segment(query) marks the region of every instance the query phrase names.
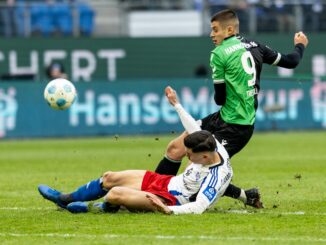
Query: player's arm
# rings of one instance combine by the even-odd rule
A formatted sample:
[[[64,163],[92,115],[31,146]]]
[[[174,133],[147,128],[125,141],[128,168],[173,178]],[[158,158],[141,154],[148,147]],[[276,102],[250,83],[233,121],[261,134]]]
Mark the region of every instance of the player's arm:
[[[302,59],[305,47],[308,45],[308,40],[304,33],[300,32],[299,32],[295,34],[294,39],[294,43],[295,47],[293,52],[291,53],[286,55],[282,55],[280,60],[278,64],[277,65],[281,67],[288,68],[294,68],[299,64],[301,59]]]
[[[217,105],[224,105],[226,100],[226,87],[224,77],[224,68],[221,60],[215,53],[211,53],[211,58],[210,65],[212,69],[212,77],[214,85],[214,100]]]
[[[201,197],[200,194],[198,194],[195,202],[188,203],[180,206],[169,206],[165,205],[162,201],[157,198],[150,196],[146,196],[154,207],[155,207],[157,211],[162,213],[165,214],[200,214],[202,213],[210,206],[211,202],[210,202],[205,198]],[[217,198],[216,194],[212,200],[212,202]],[[215,189],[213,193],[216,193]]]
[[[226,87],[225,83],[221,83],[219,84],[214,84],[214,92],[215,90],[214,96],[214,100],[217,105],[224,105],[226,100]]]
[[[294,68],[299,64],[302,57],[303,57],[304,49],[305,48],[303,44],[297,44],[295,47],[293,52],[289,54],[283,55],[285,54],[282,54],[280,60],[276,65],[281,67],[293,69]]]
[[[198,195],[196,201],[182,205],[178,206],[167,206],[167,207],[170,211],[171,214],[177,214],[175,215],[186,214],[201,214],[205,211],[210,207],[210,202],[204,198],[199,196],[198,198]],[[212,200],[215,201],[216,197],[215,195],[215,198]]]
[[[264,49],[264,62],[270,64],[286,68],[292,69],[296,67],[300,62],[301,58],[302,59],[305,47],[308,45],[308,40],[304,33],[300,32],[299,32],[295,34],[294,39],[294,44],[295,46],[293,52],[292,52],[288,54],[281,54],[274,51],[265,46]]]
[[[211,204],[215,202],[218,197],[222,195],[222,193],[219,193],[218,189],[222,190],[219,188],[220,182],[217,175],[212,175],[214,174],[210,173],[205,180],[201,188],[198,193],[195,201],[178,206],[168,206],[168,207],[171,211],[171,213],[176,214],[201,214],[210,207]]]
[[[165,89],[165,93],[167,98],[170,103],[175,109],[178,114],[183,125],[186,131],[190,134],[197,131],[200,131],[201,129],[200,127],[192,116],[187,112],[185,110],[178,100],[176,93],[176,91],[169,86]]]

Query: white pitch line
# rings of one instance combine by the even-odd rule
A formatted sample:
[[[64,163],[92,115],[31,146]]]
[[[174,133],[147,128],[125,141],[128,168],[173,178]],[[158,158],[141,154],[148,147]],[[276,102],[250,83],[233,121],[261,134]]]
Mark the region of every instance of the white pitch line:
[[[223,212],[226,213],[243,214],[272,214],[289,215],[326,215],[326,213],[305,213],[304,211],[286,212],[268,212],[260,210],[258,211],[239,210],[229,210],[227,211],[221,211],[223,214]]]
[[[282,215],[298,215],[300,216],[305,215],[322,216],[326,216],[326,213],[322,212],[321,213],[317,212],[308,212],[308,213],[304,211],[283,212],[278,212],[259,210],[255,211],[241,210],[227,210],[229,211],[225,211],[225,213],[246,214],[250,215],[257,214],[265,214]]]
[[[264,214],[283,215],[296,215],[300,216],[305,215],[322,216],[326,216],[326,213],[315,213],[317,212],[308,213],[304,211],[284,212],[278,212],[259,210],[255,211],[241,210],[231,210],[223,211],[225,210],[220,210],[216,212],[218,213],[222,213],[241,214],[245,215]],[[0,210],[17,211],[31,211],[36,210],[38,211],[55,210],[55,208],[51,207],[0,207]]]
[[[129,239],[127,238],[136,239],[149,239],[154,240],[152,239],[163,240],[175,240],[179,239],[186,240],[192,240],[196,239],[203,240],[237,240],[241,241],[245,240],[250,241],[279,241],[286,242],[284,241],[305,242],[326,242],[326,239],[322,238],[308,237],[292,237],[294,238],[288,237],[283,238],[281,237],[241,237],[213,236],[209,236],[179,235],[181,236],[175,235],[136,235],[114,234],[106,234],[100,235],[64,233],[65,234],[57,233],[46,233],[42,234],[32,233],[0,233],[0,237],[45,237],[66,238],[68,237],[73,238],[84,239],[82,238],[93,239],[103,238],[106,239]]]

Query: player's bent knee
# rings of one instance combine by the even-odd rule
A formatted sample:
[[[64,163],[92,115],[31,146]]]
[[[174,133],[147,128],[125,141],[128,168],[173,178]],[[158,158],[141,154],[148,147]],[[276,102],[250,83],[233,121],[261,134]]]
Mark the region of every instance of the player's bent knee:
[[[103,173],[102,179],[103,183],[102,183],[104,188],[110,189],[114,186],[114,182],[116,178],[115,176],[116,174],[117,173],[110,171]]]
[[[171,159],[176,160],[182,160],[182,159],[185,155],[185,151],[184,146],[179,143],[175,141],[171,141],[168,146],[167,149],[166,155]]]
[[[112,204],[117,204],[117,205],[121,204],[122,201],[125,194],[123,188],[119,187],[113,187],[109,192],[105,198],[106,200],[107,201]]]

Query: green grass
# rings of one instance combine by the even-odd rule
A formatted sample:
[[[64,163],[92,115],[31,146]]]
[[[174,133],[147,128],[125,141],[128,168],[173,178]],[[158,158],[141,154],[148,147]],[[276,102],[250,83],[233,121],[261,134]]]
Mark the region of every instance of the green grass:
[[[124,211],[116,214],[84,214],[74,215],[64,211],[60,211],[51,203],[42,199],[37,190],[37,184],[44,183],[66,192],[70,191],[92,179],[99,177],[105,170],[142,169],[153,170],[163,154],[167,144],[175,135],[163,136],[104,138],[0,141],[0,244],[159,244],[321,244],[326,242],[326,132],[319,132],[279,133],[256,133],[246,148],[232,159],[234,174],[233,182],[245,188],[259,186],[266,209],[257,211],[249,207],[245,208],[240,202],[227,198],[222,198],[213,210],[201,215],[167,216],[149,213],[135,214]]]

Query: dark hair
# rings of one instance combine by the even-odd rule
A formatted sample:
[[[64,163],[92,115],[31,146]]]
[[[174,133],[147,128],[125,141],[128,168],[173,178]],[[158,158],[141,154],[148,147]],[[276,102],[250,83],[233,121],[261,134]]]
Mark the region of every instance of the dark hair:
[[[62,63],[58,62],[53,62],[55,63],[51,63],[46,69],[46,76],[47,74],[48,78],[52,78],[52,77],[51,73],[53,69],[59,69],[61,73],[65,73],[65,69]]]
[[[208,151],[211,152],[215,151],[216,147],[217,147],[215,138],[213,136],[210,132],[205,130],[200,130],[202,131],[197,131],[185,137],[184,141],[184,145],[195,153]]]
[[[215,21],[220,22],[221,26],[224,28],[229,24],[231,23],[237,27],[238,29],[239,25],[239,20],[237,15],[236,12],[230,9],[227,9],[220,11],[213,15],[211,19],[211,22]]]

